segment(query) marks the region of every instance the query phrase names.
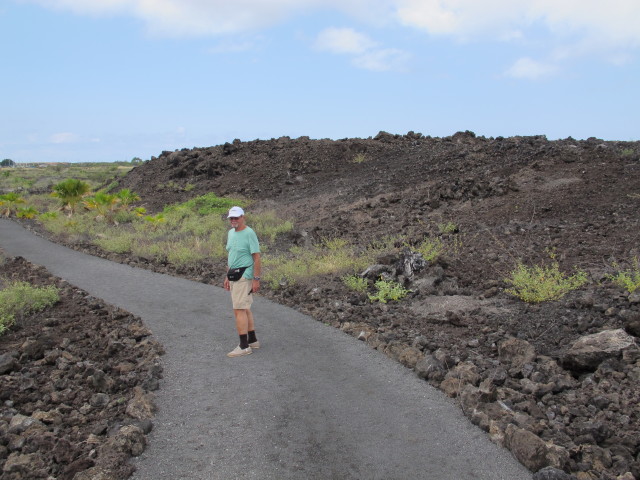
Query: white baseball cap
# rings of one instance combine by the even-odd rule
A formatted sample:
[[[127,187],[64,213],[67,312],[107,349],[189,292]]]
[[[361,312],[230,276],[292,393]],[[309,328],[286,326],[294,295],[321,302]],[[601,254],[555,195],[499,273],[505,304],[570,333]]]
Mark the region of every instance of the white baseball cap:
[[[231,208],[228,213],[228,218],[231,217],[239,217],[244,215],[244,211],[241,207],[237,206],[235,206]]]

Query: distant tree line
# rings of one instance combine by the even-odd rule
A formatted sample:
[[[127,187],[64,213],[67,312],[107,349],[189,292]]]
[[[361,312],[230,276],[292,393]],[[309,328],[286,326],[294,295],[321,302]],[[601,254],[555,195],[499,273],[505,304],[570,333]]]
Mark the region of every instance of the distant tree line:
[[[0,163],[0,167],[11,167],[15,166],[15,162],[13,160],[6,158],[8,159],[3,159]]]

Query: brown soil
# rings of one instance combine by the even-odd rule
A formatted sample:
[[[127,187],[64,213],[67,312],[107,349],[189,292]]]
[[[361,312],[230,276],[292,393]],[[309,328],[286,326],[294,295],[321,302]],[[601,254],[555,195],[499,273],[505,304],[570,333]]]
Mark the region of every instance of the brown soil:
[[[249,211],[272,210],[295,222],[295,231],[278,239],[269,252],[284,251],[294,244],[316,243],[327,237],[341,237],[362,246],[391,235],[402,239],[398,244],[414,245],[427,237],[439,237],[450,249],[434,262],[422,262],[408,251],[379,259],[368,275],[371,281],[381,274],[405,284],[413,292],[401,302],[371,303],[364,294],[349,292],[338,277],[315,278],[301,285],[286,285],[263,294],[346,331],[389,355],[459,401],[465,413],[495,441],[508,447],[532,472],[549,465],[584,479],[613,479],[626,473],[640,478],[640,358],[637,347],[605,355],[590,366],[578,365],[569,359],[567,352],[581,336],[619,328],[637,340],[640,330],[640,297],[605,281],[615,262],[628,269],[632,258],[640,255],[640,142],[607,142],[597,139],[548,141],[544,136],[482,139],[467,131],[445,138],[429,138],[419,134],[391,135],[383,132],[370,139],[319,140],[282,138],[265,141],[235,142],[215,147],[167,152],[132,170],[119,184],[140,194],[148,211],[209,192],[251,199]],[[519,260],[531,265],[549,261],[552,254],[566,273],[577,267],[587,272],[591,283],[557,301],[529,305],[505,292],[505,279]],[[225,264],[212,262],[189,270],[138,258],[105,253],[90,245],[75,243],[74,247],[130,264],[221,285]],[[451,222],[457,227],[454,233],[440,233],[439,225]]]

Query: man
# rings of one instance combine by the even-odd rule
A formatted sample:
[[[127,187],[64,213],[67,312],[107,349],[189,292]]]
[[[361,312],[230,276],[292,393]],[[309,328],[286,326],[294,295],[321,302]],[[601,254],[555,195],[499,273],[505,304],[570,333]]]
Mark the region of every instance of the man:
[[[228,219],[232,228],[228,233],[226,248],[228,252],[228,270],[224,280],[224,288],[230,291],[237,330],[240,338],[240,343],[236,348],[227,354],[230,358],[250,354],[261,345],[256,336],[254,318],[250,309],[253,301],[253,294],[259,290],[261,266],[259,241],[256,234],[245,222],[244,210],[240,207],[234,206],[228,211]]]

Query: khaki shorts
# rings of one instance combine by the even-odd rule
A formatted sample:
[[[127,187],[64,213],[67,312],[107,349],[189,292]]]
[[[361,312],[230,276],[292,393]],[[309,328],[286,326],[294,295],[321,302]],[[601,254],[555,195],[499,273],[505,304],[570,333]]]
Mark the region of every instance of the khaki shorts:
[[[253,302],[253,295],[250,293],[252,288],[252,279],[242,278],[236,282],[230,281],[230,287],[233,309],[250,309]]]

